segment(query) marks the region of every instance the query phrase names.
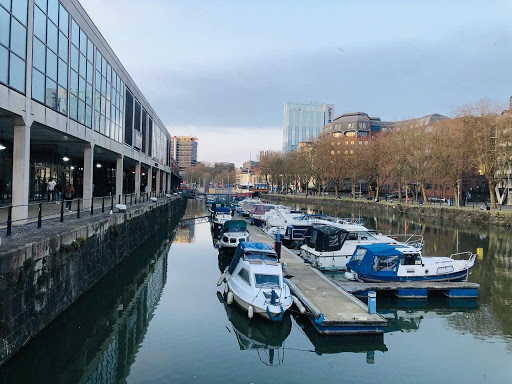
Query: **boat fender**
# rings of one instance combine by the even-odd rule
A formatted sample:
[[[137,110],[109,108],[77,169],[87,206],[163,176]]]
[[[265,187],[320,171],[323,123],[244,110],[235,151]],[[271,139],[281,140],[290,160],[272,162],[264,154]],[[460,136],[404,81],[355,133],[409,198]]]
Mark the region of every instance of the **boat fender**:
[[[217,281],[217,286],[220,286],[223,282],[225,278],[225,274],[223,272],[219,278],[218,283]]]
[[[248,316],[251,320],[253,317],[254,313],[254,309],[252,305],[251,304],[248,308]]]
[[[268,305],[266,311],[266,312],[270,320],[275,321],[273,322],[278,322],[282,320],[284,314],[284,310],[282,306],[280,304],[280,314],[277,316],[273,316],[269,309]]]
[[[300,301],[296,296],[292,296],[293,301],[299,310],[301,314],[304,314],[305,312],[305,308]]]
[[[283,262],[282,265],[282,271],[285,272],[287,267],[287,263],[285,262]]]
[[[227,284],[225,286],[224,292],[226,295],[229,291],[229,288]]]
[[[318,316],[314,321],[315,323],[320,325],[323,321],[324,319],[324,315],[321,313],[320,312]]]
[[[227,295],[227,304],[230,305],[233,303],[233,292],[231,291],[229,291]]]
[[[355,281],[356,279],[354,273],[350,272],[348,272],[348,271],[344,273],[344,278],[347,280]]]

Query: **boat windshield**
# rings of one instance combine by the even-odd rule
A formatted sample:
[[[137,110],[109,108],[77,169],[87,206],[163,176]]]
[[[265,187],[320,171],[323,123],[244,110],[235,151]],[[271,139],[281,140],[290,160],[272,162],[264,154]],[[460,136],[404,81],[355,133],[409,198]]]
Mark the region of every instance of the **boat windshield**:
[[[255,287],[258,288],[264,287],[275,288],[279,288],[279,276],[277,275],[271,275],[255,274]]]
[[[277,257],[276,255],[271,253],[255,252],[249,252],[244,255],[245,260],[251,260],[266,261],[277,262]]]
[[[246,230],[245,228],[237,227],[232,227],[230,228],[227,229],[229,230],[225,231],[231,233],[238,232],[245,232]]]

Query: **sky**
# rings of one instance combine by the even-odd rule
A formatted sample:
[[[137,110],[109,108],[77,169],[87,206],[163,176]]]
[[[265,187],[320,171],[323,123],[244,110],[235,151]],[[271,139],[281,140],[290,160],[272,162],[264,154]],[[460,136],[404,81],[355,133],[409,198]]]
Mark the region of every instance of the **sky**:
[[[144,0],[80,0],[83,6],[172,135],[190,135],[198,137],[198,160],[211,162],[220,161],[234,162],[238,167],[247,159],[257,160],[260,150],[279,150],[282,146],[283,105],[288,101],[305,102],[312,101],[335,104],[335,114],[358,111],[392,121],[438,113],[450,116],[458,106],[487,98],[507,106],[512,92],[512,2],[496,0],[425,1],[413,0],[396,1],[284,0]]]

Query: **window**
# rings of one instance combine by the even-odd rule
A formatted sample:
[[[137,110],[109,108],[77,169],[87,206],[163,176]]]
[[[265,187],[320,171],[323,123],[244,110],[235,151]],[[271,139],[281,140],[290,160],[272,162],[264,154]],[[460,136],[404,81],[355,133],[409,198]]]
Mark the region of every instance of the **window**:
[[[258,288],[264,287],[271,288],[280,288],[279,280],[279,276],[277,275],[271,275],[255,274],[255,287]]]
[[[239,275],[243,281],[245,281],[249,286],[250,284],[250,280],[248,271],[244,268],[242,268],[239,273]]]
[[[373,270],[378,271],[395,271],[398,265],[398,261],[399,257],[398,255],[393,255],[395,256],[379,257],[374,257]]]
[[[17,56],[12,53],[10,55],[10,65],[9,69],[10,73],[9,80],[9,85],[20,92],[25,93],[25,62]]]
[[[366,253],[367,253],[367,249],[362,248],[358,248],[353,256],[352,260],[351,261],[359,265],[363,259]]]
[[[418,254],[404,254],[402,257],[401,262],[399,262],[403,265],[421,265],[421,256]]]

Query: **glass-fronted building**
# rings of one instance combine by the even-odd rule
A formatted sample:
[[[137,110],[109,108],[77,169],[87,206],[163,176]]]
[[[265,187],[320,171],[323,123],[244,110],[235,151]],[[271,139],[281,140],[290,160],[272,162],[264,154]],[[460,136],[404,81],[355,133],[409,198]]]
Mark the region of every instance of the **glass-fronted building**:
[[[0,127],[0,155],[0,203],[11,200],[17,188],[20,203],[24,204],[30,199],[43,198],[45,186],[50,177],[64,184],[75,184],[85,197],[93,193],[92,187],[84,184],[94,181],[94,185],[104,184],[102,191],[112,190],[117,194],[138,190],[142,175],[150,174],[154,180],[149,189],[163,189],[177,179],[176,165],[171,156],[172,137],[83,8],[78,0],[0,0]],[[130,175],[140,171],[129,184],[121,175]],[[25,159],[28,164],[13,162],[13,158]],[[18,171],[23,174],[18,180],[14,176]]]
[[[309,103],[299,103],[287,102],[284,107],[283,126],[283,151],[289,152],[297,150],[299,142],[315,140],[320,134],[322,127],[331,122],[334,116],[334,104],[325,104],[313,102]]]

